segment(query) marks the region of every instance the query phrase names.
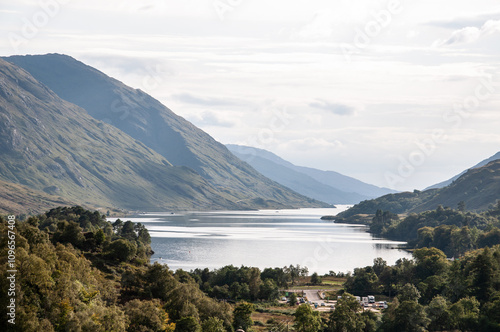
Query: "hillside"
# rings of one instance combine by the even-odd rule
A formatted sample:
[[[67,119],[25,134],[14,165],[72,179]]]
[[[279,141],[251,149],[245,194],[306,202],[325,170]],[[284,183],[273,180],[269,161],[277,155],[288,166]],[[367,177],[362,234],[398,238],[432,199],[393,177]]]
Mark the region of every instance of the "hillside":
[[[500,198],[500,160],[495,160],[481,167],[471,169],[457,179],[451,184],[439,190],[435,196],[425,201],[412,211],[419,212],[434,209],[439,205],[454,207],[461,201],[465,202],[467,210],[484,211],[497,202]]]
[[[213,187],[223,193],[230,200],[237,201],[240,206],[249,208],[256,207],[325,207],[329,205],[300,195],[260,174],[248,164],[235,157],[227,148],[203,131],[173,112],[158,101],[140,90],[133,89],[95,69],[65,55],[51,54],[32,56],[12,56],[4,59],[26,69],[38,80],[47,86],[63,99],[82,107],[95,119],[106,121],[164,157],[175,166],[186,166],[198,173]]]
[[[75,205],[75,202],[70,201],[59,196],[50,195],[44,192],[31,189],[25,186],[0,180],[0,214],[14,214],[19,215],[23,213],[31,214],[50,209],[59,206],[64,206]]]
[[[297,166],[266,150],[245,146],[227,144],[228,149],[239,158],[245,161],[265,176],[294,190],[304,195],[323,201],[334,204],[354,204],[364,200],[377,197],[395,191],[385,188],[377,187],[333,171],[324,171],[306,167]]]
[[[427,188],[426,187],[426,191],[428,189],[442,188],[450,184],[461,176],[467,172],[467,170],[464,170],[464,171],[448,180],[438,183]],[[480,162],[474,166],[469,169],[473,169],[484,166],[493,161],[498,160],[500,159],[500,152],[497,152],[495,155]]]
[[[439,189],[433,189],[425,191],[403,192],[401,193],[385,195],[375,199],[367,200],[363,201],[344,211],[338,214],[335,219],[337,220],[341,218],[350,218],[359,215],[374,215],[377,210],[389,211],[393,213],[400,214],[406,213],[414,209],[425,201],[435,196]]]
[[[349,218],[359,214],[374,214],[378,210],[388,211],[399,214],[406,213],[433,210],[440,205],[456,208],[459,202],[464,202],[467,210],[476,211],[483,211],[489,208],[497,202],[500,198],[500,159],[483,166],[475,169],[471,169],[461,176],[451,184],[441,189],[431,189],[423,191],[406,192],[402,193],[386,195],[376,199],[364,201],[343,212],[338,215],[339,218]]]
[[[85,110],[61,99],[46,87],[38,82],[27,72],[0,59],[0,152],[2,156],[0,160],[0,180],[20,184],[32,189],[59,196],[84,205],[104,207],[116,207],[134,210],[235,208],[237,205],[223,197],[195,172],[185,167],[174,167],[166,159],[124,133],[109,125],[91,118]]]

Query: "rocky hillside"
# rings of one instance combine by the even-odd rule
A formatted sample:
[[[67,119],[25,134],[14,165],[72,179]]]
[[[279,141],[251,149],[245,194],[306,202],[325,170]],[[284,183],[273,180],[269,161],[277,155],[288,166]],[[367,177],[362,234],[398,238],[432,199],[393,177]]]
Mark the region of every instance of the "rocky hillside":
[[[31,189],[42,191],[48,194],[60,196],[71,201],[92,206],[111,207],[146,210],[155,209],[199,209],[236,208],[237,205],[222,195],[194,171],[186,167],[175,167],[165,158],[114,127],[90,117],[85,110],[62,99],[22,69],[0,59],[0,161],[0,180],[23,185]]]
[[[142,144],[160,154],[175,166],[185,166],[195,171],[213,187],[229,199],[244,207],[324,207],[328,205],[303,196],[265,177],[250,166],[236,157],[222,144],[214,140],[211,136],[176,114],[152,97],[140,90],[133,89],[95,69],[80,62],[71,57],[57,54],[31,56],[15,56],[4,59],[22,67],[62,98],[83,108],[95,119],[107,122],[134,138],[138,144]]]

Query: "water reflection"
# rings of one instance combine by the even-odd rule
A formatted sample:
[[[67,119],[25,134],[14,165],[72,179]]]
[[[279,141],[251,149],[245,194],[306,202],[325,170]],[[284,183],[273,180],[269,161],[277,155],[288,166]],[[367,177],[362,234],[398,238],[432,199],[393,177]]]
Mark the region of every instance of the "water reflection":
[[[338,209],[314,209],[267,211],[251,211],[197,212],[182,214],[158,213],[141,215],[130,219],[144,224],[148,229],[152,237],[152,247],[155,252],[151,260],[167,264],[173,269],[216,268],[231,264],[235,265],[255,266],[261,268],[300,264],[308,267],[310,272],[326,273],[331,270],[344,272],[351,271],[355,268],[373,264],[373,258],[382,257],[390,264],[403,257],[411,257],[409,253],[396,248],[404,243],[373,237],[367,232],[366,226],[358,225],[337,224],[319,219],[322,215],[334,215],[346,207]]]

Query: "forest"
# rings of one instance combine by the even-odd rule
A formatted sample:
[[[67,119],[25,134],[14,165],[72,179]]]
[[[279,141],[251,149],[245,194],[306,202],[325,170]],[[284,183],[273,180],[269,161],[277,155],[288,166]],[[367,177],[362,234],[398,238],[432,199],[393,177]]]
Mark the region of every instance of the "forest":
[[[369,225],[371,233],[382,237],[396,240],[407,241],[409,248],[435,247],[441,250],[449,257],[459,257],[470,250],[492,246],[500,243],[500,200],[497,205],[484,212],[478,213],[466,211],[465,202],[460,202],[456,209],[445,207],[440,205],[434,210],[418,213],[412,213],[402,218],[397,214],[387,211],[378,210]]]
[[[17,305],[15,325],[8,323],[9,316],[0,317],[0,325],[10,331],[186,331],[202,332],[234,331],[240,327],[247,331],[446,331],[450,330],[473,331],[500,331],[500,245],[492,246],[499,207],[481,215],[450,209],[438,209],[420,217],[429,220],[446,216],[448,221],[461,215],[469,224],[444,224],[451,227],[477,229],[474,243],[452,260],[438,248],[420,247],[413,251],[413,260],[401,259],[391,266],[381,259],[375,259],[373,266],[358,268],[347,274],[343,288],[336,295],[341,296],[334,311],[321,314],[306,303],[298,306],[291,300],[293,325],[288,326],[279,321],[270,320],[266,326],[256,326],[251,315],[269,304],[275,305],[285,290],[309,274],[308,268],[297,265],[264,269],[229,266],[214,270],[205,269],[171,271],[167,265],[151,264],[151,237],[142,224],[119,220],[110,223],[103,214],[76,206],[55,208],[45,213],[15,222],[15,248],[17,275],[15,289]],[[0,219],[1,266],[0,301],[4,309],[8,304],[8,261],[9,245],[7,216]],[[389,307],[379,314],[364,310],[353,296],[380,295],[389,299]],[[424,227],[433,227],[433,237],[419,245],[437,243],[436,229],[443,225],[430,226],[423,222]],[[388,213],[380,212],[378,218],[384,218],[384,224],[397,225]],[[430,238],[420,237],[421,227],[416,230],[418,242]],[[313,273],[314,284],[321,284],[321,278]],[[386,230],[399,229],[390,225]],[[475,249],[483,244],[485,248]]]

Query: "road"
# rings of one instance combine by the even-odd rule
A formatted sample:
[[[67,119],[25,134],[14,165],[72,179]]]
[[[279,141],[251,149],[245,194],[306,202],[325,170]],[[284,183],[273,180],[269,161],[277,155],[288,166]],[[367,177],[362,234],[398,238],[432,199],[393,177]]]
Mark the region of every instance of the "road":
[[[323,300],[319,297],[318,292],[317,290],[305,290],[303,291],[308,300],[308,301],[320,303],[320,301],[323,302]]]
[[[335,301],[330,301],[328,302],[320,298],[319,293],[318,295],[318,290],[304,290],[304,293],[307,298],[307,300],[318,304],[318,306],[316,310],[323,311],[328,311],[332,310],[331,305],[335,305]],[[324,303],[324,306],[320,305]]]

